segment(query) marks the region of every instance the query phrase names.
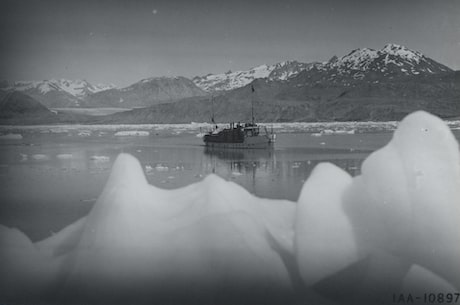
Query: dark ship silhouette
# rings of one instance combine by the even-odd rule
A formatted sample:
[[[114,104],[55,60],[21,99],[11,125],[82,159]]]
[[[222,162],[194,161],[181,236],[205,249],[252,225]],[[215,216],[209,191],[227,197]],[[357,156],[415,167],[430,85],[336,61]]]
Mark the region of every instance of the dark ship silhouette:
[[[206,146],[210,148],[225,148],[248,149],[263,149],[272,147],[276,138],[272,128],[270,132],[265,125],[261,133],[261,127],[255,123],[254,114],[253,99],[251,99],[252,113],[252,121],[249,123],[230,123],[229,128],[219,129],[216,124],[214,129],[203,136],[203,140]],[[214,116],[214,110],[212,105],[212,121],[215,125]],[[251,86],[252,94],[255,91],[253,86]],[[212,96],[211,101],[212,103]]]

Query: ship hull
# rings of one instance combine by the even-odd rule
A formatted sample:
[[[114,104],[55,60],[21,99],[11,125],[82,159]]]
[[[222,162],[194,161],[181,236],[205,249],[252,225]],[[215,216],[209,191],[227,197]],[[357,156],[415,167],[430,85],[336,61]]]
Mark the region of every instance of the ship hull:
[[[272,147],[274,143],[270,139],[265,136],[255,136],[251,137],[245,137],[242,142],[221,142],[205,141],[206,147],[214,148],[218,148],[241,149],[264,149]]]

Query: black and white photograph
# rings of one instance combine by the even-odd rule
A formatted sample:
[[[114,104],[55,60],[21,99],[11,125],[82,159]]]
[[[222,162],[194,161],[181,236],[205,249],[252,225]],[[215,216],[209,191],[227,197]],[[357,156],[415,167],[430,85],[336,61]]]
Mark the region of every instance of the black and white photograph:
[[[0,305],[279,305],[460,304],[460,1],[454,0],[95,0],[1,0],[0,9]]]

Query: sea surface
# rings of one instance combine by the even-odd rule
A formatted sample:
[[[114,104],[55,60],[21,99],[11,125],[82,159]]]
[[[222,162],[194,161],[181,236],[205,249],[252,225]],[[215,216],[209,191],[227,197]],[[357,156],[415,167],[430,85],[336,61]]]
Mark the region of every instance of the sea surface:
[[[271,150],[207,150],[200,136],[211,127],[204,123],[160,125],[101,125],[87,126],[83,125],[53,126],[0,126],[0,225],[19,228],[34,241],[47,237],[80,218],[87,215],[101,193],[117,155],[123,152],[132,154],[140,161],[149,183],[159,188],[174,189],[198,182],[211,173],[238,184],[259,197],[297,200],[303,184],[318,163],[331,162],[354,176],[359,175],[362,162],[372,152],[388,143],[396,126],[397,122],[375,123],[306,123],[266,124],[269,130],[273,129],[277,136],[276,143]],[[460,138],[460,121],[448,123],[459,140]]]

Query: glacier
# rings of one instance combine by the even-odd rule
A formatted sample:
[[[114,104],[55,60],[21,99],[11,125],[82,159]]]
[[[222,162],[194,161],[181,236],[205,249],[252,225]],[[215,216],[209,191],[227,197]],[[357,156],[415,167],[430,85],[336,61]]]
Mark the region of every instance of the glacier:
[[[218,304],[316,303],[329,304],[393,304],[393,294],[456,293],[460,290],[460,159],[459,145],[448,126],[440,119],[428,113],[420,111],[411,114],[398,124],[391,140],[387,145],[371,154],[363,163],[360,175],[353,177],[331,163],[319,163],[304,184],[297,201],[258,198],[238,185],[212,174],[201,181],[175,190],[167,190],[148,184],[143,168],[135,157],[124,153],[118,156],[105,186],[89,214],[50,237],[34,243],[18,229],[0,225],[0,302],[7,304],[41,303],[50,304],[82,303],[93,304],[121,303]]]

